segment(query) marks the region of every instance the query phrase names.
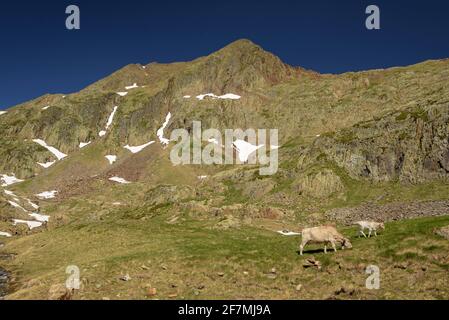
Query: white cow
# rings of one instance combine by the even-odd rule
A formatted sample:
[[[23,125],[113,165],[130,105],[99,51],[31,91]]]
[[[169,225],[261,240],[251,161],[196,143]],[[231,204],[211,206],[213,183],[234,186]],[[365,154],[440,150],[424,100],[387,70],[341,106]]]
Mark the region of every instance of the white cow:
[[[368,232],[368,237],[371,237],[372,232],[374,232],[374,235],[377,236],[377,230],[380,229],[384,230],[385,228],[384,224],[382,223],[375,222],[371,221],[359,221],[354,224],[359,226],[359,234],[358,232],[359,238],[362,234],[366,239],[367,235],[364,232],[365,229],[368,229],[369,233]]]
[[[303,255],[303,250],[306,244],[311,242],[314,243],[324,243],[324,253],[327,253],[327,245],[331,244],[335,252],[337,251],[336,247],[336,243],[341,243],[342,249],[347,248],[352,248],[350,241],[338,232],[335,227],[329,226],[321,226],[319,227],[307,228],[302,230],[302,241],[300,247],[300,255]]]

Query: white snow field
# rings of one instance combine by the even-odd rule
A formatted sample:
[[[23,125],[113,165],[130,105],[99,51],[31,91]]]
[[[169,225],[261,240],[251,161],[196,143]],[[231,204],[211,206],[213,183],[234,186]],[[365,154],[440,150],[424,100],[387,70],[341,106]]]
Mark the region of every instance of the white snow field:
[[[16,178],[14,174],[11,176],[9,176],[5,174],[1,174],[0,177],[1,186],[4,187],[17,183],[25,181],[23,180]]]
[[[52,162],[40,163],[38,162],[37,164],[44,168],[48,168],[57,162],[55,161],[50,161]]]
[[[115,161],[116,163],[117,157],[116,155],[115,155],[106,155],[105,157],[109,162],[112,165]]]
[[[109,117],[107,122],[105,130],[106,129],[107,131],[111,125],[113,121],[115,114],[118,108],[118,106],[115,106],[112,112]]]
[[[52,191],[46,191],[35,195],[39,198],[42,199],[50,199],[55,198],[58,191],[54,190]]]
[[[27,224],[30,230],[40,227],[43,223],[39,221],[30,221],[26,220],[14,219],[13,221],[13,225],[22,224]]]
[[[6,114],[8,112],[6,111],[0,111],[0,115]]]
[[[218,97],[220,99],[222,99],[237,100],[241,99],[241,96],[235,94],[229,93]]]
[[[118,177],[112,177],[108,179],[111,181],[116,182],[122,184],[129,184],[130,182],[122,178]]]
[[[170,112],[169,112],[166,117],[165,121],[160,129],[158,129],[157,134],[158,137],[162,145],[168,145],[170,141],[169,139],[165,138],[164,137],[164,131],[168,124],[172,116]]]
[[[241,96],[231,93],[226,94],[219,96],[216,95],[212,93],[208,93],[206,94],[202,94],[195,97],[199,100],[203,100],[207,97],[211,97],[212,99],[216,99],[233,100],[237,100],[241,99]]]
[[[91,144],[91,141],[85,143],[84,142],[80,142],[79,147],[79,148],[83,148]]]
[[[16,195],[12,192],[8,190],[4,190],[4,192],[5,194],[13,197],[18,198],[17,195]]]
[[[57,157],[58,160],[60,160],[66,157],[68,156],[55,148],[51,146],[47,145],[48,144],[44,141],[40,139],[33,139],[34,142],[40,145],[45,148]]]
[[[141,151],[145,148],[154,143],[155,143],[155,141],[151,141],[147,143],[139,146],[131,146],[127,145],[123,147],[133,153],[137,153]]]
[[[129,93],[127,92],[117,92],[118,95],[123,97],[127,95]]]
[[[135,88],[139,88],[138,87],[137,83],[134,83],[133,85],[125,87],[126,90],[130,90]]]
[[[109,117],[105,127],[105,130],[103,130],[99,132],[99,136],[102,137],[105,135],[106,135],[107,131],[111,125],[113,121],[115,115],[118,108],[118,106],[115,106],[112,112]]]
[[[239,159],[242,162],[247,162],[249,157],[251,154],[259,149],[265,145],[255,146],[243,140],[236,140],[233,144],[238,153]]]
[[[51,216],[45,215],[44,215],[36,213],[30,213],[29,216],[33,217],[36,221],[43,222],[48,222],[50,217]]]
[[[20,209],[25,212],[29,212],[17,203],[13,201],[8,201],[9,204],[14,207]]]
[[[34,203],[30,200],[26,198],[24,199],[27,200],[28,204],[34,209],[36,210],[40,208],[39,207],[38,205]]]

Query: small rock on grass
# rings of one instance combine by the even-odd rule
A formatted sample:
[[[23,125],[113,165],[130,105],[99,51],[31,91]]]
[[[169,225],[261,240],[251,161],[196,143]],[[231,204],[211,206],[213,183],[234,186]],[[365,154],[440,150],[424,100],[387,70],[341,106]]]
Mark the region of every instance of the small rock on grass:
[[[313,257],[306,259],[304,263],[303,262],[303,267],[305,268],[314,267],[318,267],[316,268],[321,269],[321,263],[318,261]]]
[[[147,292],[147,296],[149,297],[153,297],[153,296],[157,295],[157,289],[155,288],[149,288]]]
[[[266,275],[268,279],[272,279],[273,280],[277,278],[277,275],[272,273],[270,273]]]
[[[301,283],[300,285],[299,283],[295,288],[296,291],[301,291],[302,287]]]
[[[127,274],[122,276],[121,275],[120,280],[125,281],[129,281],[131,280],[131,276],[130,278],[129,274]]]
[[[394,266],[394,268],[405,270],[406,268],[407,270],[408,264],[404,262],[405,263],[396,263]]]

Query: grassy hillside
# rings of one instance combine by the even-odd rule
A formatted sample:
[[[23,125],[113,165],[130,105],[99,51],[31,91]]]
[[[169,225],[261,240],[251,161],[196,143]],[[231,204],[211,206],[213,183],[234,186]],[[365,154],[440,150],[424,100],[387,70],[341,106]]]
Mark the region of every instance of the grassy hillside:
[[[448,241],[433,233],[433,228],[449,225],[449,217],[419,219],[388,223],[384,233],[376,238],[357,238],[355,228],[344,228],[344,234],[351,238],[354,248],[324,255],[320,246],[309,246],[302,258],[297,252],[300,238],[294,237],[284,237],[270,230],[263,230],[253,227],[243,227],[224,231],[211,229],[207,222],[198,222],[185,217],[175,223],[169,223],[172,219],[170,212],[150,219],[132,219],[127,213],[117,211],[94,221],[79,221],[54,230],[23,238],[8,244],[8,251],[21,252],[12,263],[5,264],[15,272],[19,284],[10,299],[37,299],[49,297],[49,288],[56,284],[63,284],[66,278],[65,269],[68,265],[77,265],[81,270],[83,287],[77,294],[76,299],[146,299],[150,298],[211,299],[343,299],[375,298],[380,299],[447,299],[449,279]],[[365,268],[372,264],[379,266],[381,273],[381,290],[368,290],[365,286]],[[322,264],[322,268],[304,268],[304,263],[312,256]],[[157,288],[157,295],[149,296],[150,288]],[[132,278],[128,281],[119,280],[126,273]]]

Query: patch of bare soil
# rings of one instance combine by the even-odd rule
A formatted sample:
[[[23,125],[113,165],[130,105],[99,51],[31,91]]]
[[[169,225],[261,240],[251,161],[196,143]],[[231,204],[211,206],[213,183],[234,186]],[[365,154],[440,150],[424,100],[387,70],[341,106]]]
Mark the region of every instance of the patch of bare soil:
[[[161,150],[158,146],[151,145],[140,152],[132,155],[125,161],[119,163],[105,174],[109,177],[118,176],[123,178],[129,181],[137,181],[147,174],[149,170],[149,166],[155,162],[160,156]]]

